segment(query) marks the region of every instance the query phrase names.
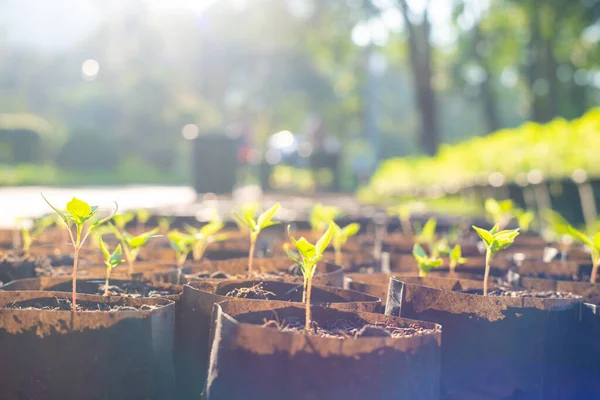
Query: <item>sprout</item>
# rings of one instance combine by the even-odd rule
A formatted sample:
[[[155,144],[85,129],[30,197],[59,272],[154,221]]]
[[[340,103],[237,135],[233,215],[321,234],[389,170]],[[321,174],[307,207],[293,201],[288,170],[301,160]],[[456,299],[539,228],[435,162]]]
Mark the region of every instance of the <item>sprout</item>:
[[[330,224],[340,213],[340,208],[333,206],[326,206],[320,203],[314,205],[311,211],[309,220],[312,230],[318,234],[322,234],[327,229]]]
[[[419,272],[419,277],[425,277],[429,271],[433,269],[441,266],[443,262],[439,257],[433,256],[429,257],[424,250],[419,244],[415,244],[413,248],[413,255],[418,264]]]
[[[488,198],[485,202],[485,208],[486,212],[491,218],[494,224],[498,226],[498,230],[500,230],[507,226],[509,222],[510,222],[514,215],[514,205],[512,200],[504,200],[499,202],[492,198]]]
[[[107,268],[106,277],[104,288],[104,294],[106,297],[109,293],[109,281],[112,269],[122,263],[122,251],[121,244],[118,245],[112,254],[109,251],[102,239],[102,235],[99,238],[99,246],[102,253],[104,257],[104,263]]]
[[[189,254],[192,250],[195,238],[190,235],[188,235],[177,230],[173,230],[168,233],[168,237],[172,248],[175,250],[176,256],[176,263],[178,271],[177,284],[180,284],[181,278],[182,269]]]
[[[215,215],[211,221],[199,229],[193,227],[187,224],[185,226],[186,230],[192,239],[192,256],[194,261],[200,261],[202,258],[209,244],[217,240],[216,235],[224,226],[224,224],[220,218]]]
[[[461,246],[458,244],[454,246],[454,248],[450,251],[449,256],[449,268],[451,273],[454,274],[457,266],[460,265],[464,264],[467,262],[466,258],[462,258],[462,253]]]
[[[429,248],[430,251],[435,251],[436,228],[437,224],[437,220],[434,218],[429,218],[421,230],[421,232],[417,235],[416,242],[422,244],[426,244]]]
[[[596,283],[598,271],[598,267],[600,266],[600,232],[595,234],[593,237],[590,237],[569,225],[568,230],[569,234],[576,240],[585,245],[589,247],[591,253],[592,267],[592,271],[590,281],[592,283]]]
[[[171,224],[174,222],[175,218],[173,217],[161,217],[157,219],[157,224],[160,232],[164,234],[168,234]]]
[[[37,239],[46,229],[55,224],[56,220],[54,215],[49,215],[38,219],[32,222],[34,223],[28,227],[22,224],[21,231],[21,238],[23,250],[28,255],[33,241]],[[20,221],[24,221],[21,218]]]
[[[115,215],[114,216],[112,221],[121,233],[124,231],[128,223],[132,221],[135,217],[135,213],[131,212],[126,212],[128,213]]]
[[[232,215],[235,222],[240,232],[250,234],[251,232],[251,228],[246,221],[245,215],[249,215],[253,218],[258,213],[260,208],[260,204],[256,202],[249,202],[242,205],[239,212],[234,212]]]
[[[300,255],[300,260],[288,251],[287,253],[291,260],[295,262],[299,267],[304,277],[303,294],[303,300],[306,306],[305,330],[308,331],[310,327],[311,316],[310,311],[310,307],[312,284],[312,279],[316,269],[317,263],[322,257],[325,250],[329,244],[334,234],[334,226],[332,221],[327,230],[314,246],[303,237],[297,240],[291,235],[289,225],[288,228],[288,234]]]
[[[519,233],[519,229],[498,231],[498,227],[496,224],[490,231],[474,226],[473,227],[483,241],[486,247],[486,261],[484,279],[484,296],[487,296],[488,282],[490,266],[491,261],[498,251],[508,248],[514,241],[514,240]]]
[[[248,276],[251,276],[253,272],[253,260],[256,242],[262,229],[278,224],[280,222],[272,221],[272,219],[280,208],[280,204],[276,203],[270,208],[262,213],[256,220],[254,219],[255,215],[254,209],[248,208],[248,207],[242,210],[243,214],[240,215],[234,214],[236,219],[240,221],[249,228],[250,234],[250,245],[248,265]]]
[[[388,208],[388,215],[397,216],[399,219],[401,225],[402,231],[405,235],[410,237],[413,236],[413,232],[410,220],[414,207],[414,203],[408,203],[393,207]]]
[[[535,218],[535,213],[531,211],[526,211],[522,209],[517,208],[515,211],[515,216],[517,220],[520,230],[527,233],[530,229],[530,227]]]
[[[137,223],[137,227],[138,231],[144,231],[146,223],[149,221],[151,215],[149,211],[146,209],[138,209],[135,215]]]
[[[149,231],[136,236],[131,235],[125,231],[119,231],[117,227],[111,223],[109,225],[115,235],[119,240],[124,250],[125,258],[128,264],[128,274],[130,278],[133,276],[134,270],[134,264],[142,248],[152,236],[158,232],[158,228]]]
[[[62,212],[52,205],[42,194],[42,196],[46,202],[60,217],[62,221],[66,224],[71,241],[74,248],[72,288],[72,310],[76,311],[76,291],[77,269],[79,253],[82,246],[91,232],[99,226],[108,221],[112,218],[118,209],[117,203],[115,201],[115,209],[110,213],[108,217],[99,220],[88,225],[86,233],[84,229],[87,222],[97,214],[98,206],[91,206],[87,203],[74,197],[66,205],[66,212]],[[74,235],[72,229],[73,224],[75,227],[75,233]]]
[[[336,264],[341,265],[342,263],[342,248],[346,243],[349,237],[356,235],[359,231],[361,226],[357,223],[352,223],[348,225],[341,229],[337,224],[333,223],[334,228],[333,245],[335,253],[335,260]]]

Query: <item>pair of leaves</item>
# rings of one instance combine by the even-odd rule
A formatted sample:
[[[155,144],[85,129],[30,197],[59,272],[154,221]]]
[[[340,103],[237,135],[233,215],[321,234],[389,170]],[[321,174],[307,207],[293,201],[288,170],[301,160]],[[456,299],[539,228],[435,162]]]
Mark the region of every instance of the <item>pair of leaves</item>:
[[[128,223],[130,223],[135,218],[135,214],[132,212],[127,212],[127,213],[115,215],[113,218],[113,222],[120,231],[124,231]]]
[[[221,219],[215,216],[212,220],[200,228],[195,228],[188,224],[185,225],[185,228],[189,235],[193,236],[196,240],[202,240],[207,239],[212,237],[220,231],[225,225]]]
[[[531,211],[527,211],[520,209],[516,209],[515,212],[515,216],[517,219],[518,224],[521,231],[528,232],[530,228],[532,222],[534,221],[535,217],[535,213]]]
[[[58,209],[49,202],[42,193],[41,195],[46,202],[60,217],[67,225],[73,223],[80,227],[89,220],[95,216],[98,210],[98,206],[91,206],[86,202],[74,197],[67,203],[66,208],[67,212],[63,212]],[[91,230],[113,218],[118,209],[118,205],[115,201],[115,209],[106,218],[98,220],[91,225],[89,229]]]
[[[179,253],[181,254],[185,253],[189,253],[192,249],[195,238],[192,236],[181,232],[177,230],[173,230],[168,233],[168,238],[172,247]]]
[[[474,226],[472,227],[478,234],[483,241],[486,247],[491,254],[492,255],[496,254],[499,251],[507,248],[513,243],[515,238],[519,235],[519,229],[498,231],[498,225],[495,225],[490,231]]]
[[[138,209],[136,213],[136,218],[138,222],[139,223],[143,225],[147,223],[150,218],[151,214],[150,213],[147,209]]]
[[[331,222],[328,228],[325,232],[314,245],[309,242],[303,237],[297,240],[291,235],[289,224],[288,227],[288,235],[300,255],[300,259],[296,258],[292,253],[286,250],[288,255],[300,268],[306,278],[311,278],[313,273],[314,267],[318,261],[322,258],[323,254],[331,241],[333,237],[335,229],[333,221]]]
[[[278,221],[272,221],[280,207],[280,203],[276,203],[261,214],[255,220],[255,216],[258,209],[253,206],[247,205],[242,208],[242,214],[234,213],[234,217],[238,223],[246,225],[250,230],[252,234],[256,236],[261,230],[279,223]]]
[[[433,244],[435,240],[437,224],[437,219],[433,218],[429,218],[421,230],[417,238],[417,242],[424,243]]]
[[[104,257],[104,261],[106,266],[111,269],[117,266],[123,262],[122,257],[122,248],[120,243],[111,254],[101,236],[99,238],[99,246],[102,253]]]
[[[149,239],[158,232],[158,227],[152,230],[135,236],[130,234],[125,231],[121,233],[116,226],[111,223],[109,225],[112,230],[117,238],[126,246],[130,249],[135,250],[139,249],[146,244]]]
[[[454,246],[454,248],[449,252],[450,263],[455,266],[465,264],[467,261],[467,259],[462,257],[462,251],[461,246],[458,244]]]
[[[418,264],[420,270],[426,273],[433,269],[441,266],[443,262],[442,260],[436,257],[432,257],[428,256],[424,249],[418,244],[415,244],[413,248],[413,255]]]
[[[347,225],[343,228],[341,228],[334,222],[332,222],[334,229],[334,233],[333,237],[334,247],[338,248],[342,248],[350,237],[355,235],[360,231],[361,225],[357,223],[351,223]]]
[[[309,221],[311,226],[313,230],[318,231],[324,231],[335,219],[341,213],[339,208],[334,206],[326,206],[318,202],[312,209],[310,214]]]

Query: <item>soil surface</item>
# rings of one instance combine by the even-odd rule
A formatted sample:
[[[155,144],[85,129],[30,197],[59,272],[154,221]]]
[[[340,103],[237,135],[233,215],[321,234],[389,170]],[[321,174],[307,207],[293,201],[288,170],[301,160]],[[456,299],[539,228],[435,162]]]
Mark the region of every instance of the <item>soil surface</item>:
[[[10,309],[35,310],[60,311],[71,311],[71,302],[69,299],[49,298],[45,298],[41,299],[36,299],[12,303],[3,308]],[[132,311],[144,311],[156,309],[157,307],[152,305],[132,306],[124,306],[116,304],[111,304],[87,301],[77,301],[77,311],[101,312]]]
[[[424,329],[415,324],[411,324],[406,327],[397,327],[382,323],[375,324],[366,322],[359,319],[354,320],[340,319],[323,322],[312,321],[311,328],[308,332],[309,335],[339,339],[351,339],[373,337],[406,338],[434,333],[436,331],[429,329]],[[305,334],[305,319],[289,317],[282,321],[272,320],[266,321],[263,327],[273,327],[283,332],[292,332]]]
[[[536,298],[559,299],[578,299],[582,297],[571,293],[566,292],[546,291],[538,291],[526,289],[518,290],[498,290],[492,291],[488,293],[489,296],[498,297],[526,298]]]
[[[231,291],[226,294],[227,297],[242,298],[264,300],[268,300],[271,298],[275,298],[276,294],[272,292],[263,289],[262,285],[264,284],[260,283],[249,288],[237,288]]]
[[[110,295],[119,295],[131,298],[148,297],[163,297],[171,295],[176,295],[181,293],[181,291],[169,288],[158,287],[150,285],[142,281],[133,281],[117,285],[110,285],[110,280],[108,289]],[[98,292],[95,294],[103,295],[105,287],[103,282],[98,286]]]

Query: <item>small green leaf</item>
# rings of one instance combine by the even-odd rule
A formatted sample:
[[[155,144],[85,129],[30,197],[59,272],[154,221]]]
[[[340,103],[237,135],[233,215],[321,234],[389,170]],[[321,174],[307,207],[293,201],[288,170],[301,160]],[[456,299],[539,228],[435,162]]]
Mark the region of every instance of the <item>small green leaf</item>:
[[[306,259],[311,259],[317,255],[315,246],[307,241],[304,237],[302,237],[296,241],[295,245],[300,254]]]
[[[493,234],[486,230],[475,226],[471,227],[477,232],[480,237],[484,242],[486,246],[486,247],[490,247],[494,241]]]
[[[359,231],[361,227],[361,225],[357,223],[351,223],[343,228],[341,231],[342,235],[347,238],[356,235]]]
[[[594,242],[583,233],[576,229],[570,225],[567,226],[567,231],[568,235],[572,236],[573,238],[581,243],[586,245],[590,247],[591,249],[595,247]]]
[[[66,215],[55,207],[47,200],[43,194],[42,192],[41,195],[46,202],[57,214],[68,226],[68,219]]]
[[[461,246],[458,244],[454,246],[450,253],[450,258],[454,260],[457,260],[461,258],[462,257],[462,253]]]
[[[136,213],[136,217],[138,222],[142,224],[143,224],[147,223],[150,218],[151,214],[150,213],[147,209],[139,209]]]
[[[273,218],[280,207],[280,203],[277,203],[261,214],[258,218],[256,222],[260,229],[263,229],[269,226],[276,224],[276,222],[272,222],[272,218]]]
[[[81,224],[88,220],[92,213],[92,207],[87,203],[77,198],[73,197],[71,201],[68,202],[66,206],[67,210],[76,223]]]
[[[103,240],[101,234],[99,237],[99,247],[106,261],[110,259],[110,254]]]
[[[332,238],[335,230],[336,225],[331,221],[327,230],[323,235],[317,242],[315,247],[316,249],[316,255],[320,257],[321,256],[322,256],[331,241]]]
[[[220,219],[213,219],[207,224],[202,227],[199,231],[203,236],[208,238],[212,236],[222,229],[225,225]]]
[[[413,255],[419,264],[422,261],[427,255],[424,249],[417,243],[415,243],[413,249]]]
[[[597,233],[593,238],[593,242],[596,249],[599,250],[600,250],[600,233]]]
[[[433,218],[430,218],[425,224],[421,232],[420,237],[426,242],[432,242],[435,238],[436,229],[437,225],[437,219]]]
[[[115,214],[118,210],[118,204],[115,202],[114,201],[115,207],[108,216],[92,224],[89,229],[90,231],[102,225],[112,219]]]
[[[114,267],[122,263],[122,248],[120,244],[116,247],[116,248],[114,252],[110,255],[109,259],[109,263]]]

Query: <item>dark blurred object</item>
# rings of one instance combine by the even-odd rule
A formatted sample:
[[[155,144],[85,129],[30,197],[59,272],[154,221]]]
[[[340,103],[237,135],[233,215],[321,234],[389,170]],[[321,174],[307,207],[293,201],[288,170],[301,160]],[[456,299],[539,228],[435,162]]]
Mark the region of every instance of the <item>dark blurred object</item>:
[[[50,133],[50,125],[44,120],[34,115],[28,114],[0,114],[0,163],[5,164],[34,163],[38,163],[44,160],[43,147],[42,141],[43,137]]]
[[[82,170],[110,171],[114,169],[119,161],[119,151],[117,143],[109,138],[100,133],[87,130],[82,133],[76,134],[69,139],[62,148],[57,157],[57,163],[62,169],[75,171]]]
[[[329,189],[331,190],[338,191],[340,187],[339,183],[340,179],[340,173],[339,169],[340,159],[340,151],[336,150],[331,152],[324,150],[320,150],[318,151],[314,151],[310,158],[310,162],[311,168],[313,172],[323,169],[330,170],[333,178],[330,185]]]
[[[193,184],[194,188],[197,193],[204,193],[227,194],[232,192],[236,181],[236,171],[238,166],[237,151],[235,140],[227,136],[222,132],[210,132],[199,136],[193,140],[194,144],[193,153]]]

